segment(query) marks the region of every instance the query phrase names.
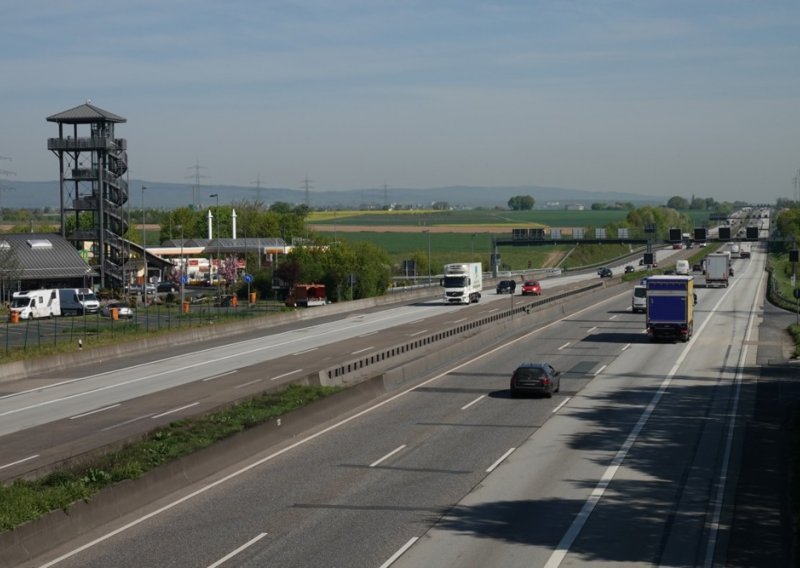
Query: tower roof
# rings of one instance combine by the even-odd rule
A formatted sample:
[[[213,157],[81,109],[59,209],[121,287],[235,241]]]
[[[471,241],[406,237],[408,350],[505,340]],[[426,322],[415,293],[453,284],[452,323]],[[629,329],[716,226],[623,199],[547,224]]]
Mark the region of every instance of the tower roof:
[[[76,124],[84,124],[102,122],[109,122],[122,123],[127,122],[125,118],[99,108],[87,101],[86,103],[56,114],[50,116],[45,119],[49,122]]]

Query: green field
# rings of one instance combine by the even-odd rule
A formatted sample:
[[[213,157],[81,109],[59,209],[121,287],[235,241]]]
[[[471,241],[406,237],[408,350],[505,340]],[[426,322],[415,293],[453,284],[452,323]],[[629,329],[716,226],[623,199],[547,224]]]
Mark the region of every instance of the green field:
[[[329,212],[322,214],[312,213],[308,219],[309,224],[320,225],[332,225],[336,224],[374,226],[388,225],[419,226],[466,225],[489,226],[505,225],[534,226],[542,225],[554,227],[594,227],[622,221],[627,215],[627,211],[590,211],[540,210],[521,211],[491,210],[473,210],[439,211],[381,212],[340,211],[333,215]]]

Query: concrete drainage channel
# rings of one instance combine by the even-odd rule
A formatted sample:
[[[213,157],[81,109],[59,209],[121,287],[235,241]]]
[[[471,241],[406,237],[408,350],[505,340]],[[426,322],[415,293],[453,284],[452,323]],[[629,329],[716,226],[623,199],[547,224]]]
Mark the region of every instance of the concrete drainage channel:
[[[342,392],[287,414],[278,419],[253,428],[213,446],[160,467],[135,480],[127,481],[101,491],[89,500],[75,503],[66,511],[54,511],[37,520],[0,535],[0,567],[17,566],[153,502],[201,481],[231,464],[250,459],[276,445],[346,413],[381,396],[412,385],[438,369],[465,359],[510,337],[557,320],[569,311],[596,303],[596,295],[591,293],[612,288],[620,282],[604,281],[585,285],[456,326],[370,356],[353,360],[319,373],[319,377],[305,377],[297,382],[347,386]]]

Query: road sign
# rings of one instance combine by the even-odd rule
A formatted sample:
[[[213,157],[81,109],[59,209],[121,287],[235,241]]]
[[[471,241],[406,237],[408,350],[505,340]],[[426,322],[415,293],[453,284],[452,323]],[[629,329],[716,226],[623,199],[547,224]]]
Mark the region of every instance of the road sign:
[[[253,281],[253,278],[251,274],[245,274],[244,277],[244,281],[249,284]]]
[[[180,279],[180,283],[183,285],[187,285],[188,283],[188,276],[184,274],[185,275],[181,275]]]

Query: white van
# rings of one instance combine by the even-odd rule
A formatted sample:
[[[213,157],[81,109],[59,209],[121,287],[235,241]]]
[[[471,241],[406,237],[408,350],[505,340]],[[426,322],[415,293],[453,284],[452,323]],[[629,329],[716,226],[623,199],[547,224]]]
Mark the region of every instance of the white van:
[[[647,289],[647,285],[637,285],[634,287],[631,306],[633,313],[639,312],[646,313],[647,304],[646,293]]]
[[[676,275],[689,275],[690,267],[688,260],[678,260],[676,263]]]
[[[48,318],[61,315],[59,299],[57,290],[44,289],[24,292],[14,292],[12,296],[10,307],[10,311],[18,313],[20,319],[44,318]]]

